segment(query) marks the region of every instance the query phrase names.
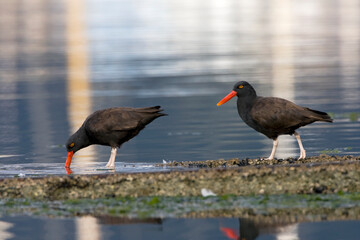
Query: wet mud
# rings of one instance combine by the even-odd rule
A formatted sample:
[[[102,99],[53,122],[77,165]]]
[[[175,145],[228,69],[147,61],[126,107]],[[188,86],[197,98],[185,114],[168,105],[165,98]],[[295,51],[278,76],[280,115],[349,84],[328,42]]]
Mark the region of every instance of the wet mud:
[[[360,156],[334,156],[322,155],[303,160],[287,159],[282,160],[238,159],[191,162],[173,162],[160,165],[170,171],[166,172],[130,173],[116,173],[96,175],[80,175],[37,177],[4,178],[0,180],[0,215],[25,215],[56,217],[69,217],[89,215],[101,218],[138,219],[165,218],[174,218],[236,217],[249,220],[260,226],[267,226],[275,223],[280,225],[306,221],[353,220],[360,219]],[[205,197],[201,194],[203,189],[213,192],[215,196]]]
[[[218,196],[231,194],[237,196],[287,194],[316,194],[349,193],[360,192],[360,156],[334,156],[322,155],[301,160],[289,159],[281,160],[237,159],[196,162],[170,162],[163,167],[171,168],[169,172],[143,173],[127,173],[95,175],[52,176],[39,178],[16,178],[0,180],[0,198],[23,198],[35,200],[60,200],[90,198],[88,199],[122,197],[167,196],[175,197],[180,196],[201,196],[201,188],[209,189]],[[177,166],[189,167],[189,170],[181,171],[171,170],[172,165]]]

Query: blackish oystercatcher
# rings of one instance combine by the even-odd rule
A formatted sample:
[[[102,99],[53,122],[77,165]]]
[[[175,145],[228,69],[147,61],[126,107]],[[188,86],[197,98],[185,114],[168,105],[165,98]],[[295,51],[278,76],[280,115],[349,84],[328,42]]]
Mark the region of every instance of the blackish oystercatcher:
[[[303,159],[306,157],[306,153],[301,141],[300,136],[295,130],[301,127],[317,121],[330,122],[334,122],[327,113],[299,106],[285,99],[273,97],[263,97],[257,96],[255,89],[246,81],[242,81],[235,84],[233,90],[217,104],[217,106],[221,105],[228,101],[232,98],[238,96],[237,103],[238,112],[243,121],[250,127],[272,139],[273,139],[273,148],[268,160],[273,159],[278,145],[278,136],[287,134],[292,135],[294,134],[299,145],[300,151],[300,155],[299,159]]]
[[[111,147],[111,155],[106,167],[111,168],[115,168],[115,160],[117,149],[125,142],[136,136],[148,124],[158,117],[167,115],[161,112],[160,106],[153,106],[155,107],[138,108],[116,107],[97,111],[87,117],[87,118],[79,129],[67,141],[66,145],[68,153],[65,168],[69,170],[73,154],[79,150],[93,144],[105,145]]]

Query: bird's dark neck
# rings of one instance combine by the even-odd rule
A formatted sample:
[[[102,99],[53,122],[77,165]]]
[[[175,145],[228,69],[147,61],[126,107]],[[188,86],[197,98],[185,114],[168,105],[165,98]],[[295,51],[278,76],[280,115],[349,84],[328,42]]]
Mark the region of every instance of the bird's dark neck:
[[[238,112],[243,121],[247,123],[249,120],[250,114],[249,114],[257,98],[257,96],[255,92],[254,94],[248,95],[244,97],[238,97],[237,102],[237,103]]]
[[[74,133],[75,140],[76,138],[79,143],[81,148],[84,148],[90,145],[91,145],[90,139],[89,138],[87,134],[84,126],[83,126],[81,127],[80,127],[76,133]]]

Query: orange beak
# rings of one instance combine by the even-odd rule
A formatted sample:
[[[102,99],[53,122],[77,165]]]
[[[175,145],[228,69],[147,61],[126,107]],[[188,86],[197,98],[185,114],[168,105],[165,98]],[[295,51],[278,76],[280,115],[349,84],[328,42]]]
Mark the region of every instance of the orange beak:
[[[72,158],[74,153],[72,152],[74,151],[70,151],[69,153],[68,151],[67,159],[65,164],[65,168],[70,168]]]
[[[220,101],[217,103],[217,106],[219,106],[229,101],[229,100],[237,95],[237,92],[235,91],[233,91],[231,92]]]
[[[66,167],[65,168],[65,169],[68,175],[72,174],[73,173],[71,169]]]

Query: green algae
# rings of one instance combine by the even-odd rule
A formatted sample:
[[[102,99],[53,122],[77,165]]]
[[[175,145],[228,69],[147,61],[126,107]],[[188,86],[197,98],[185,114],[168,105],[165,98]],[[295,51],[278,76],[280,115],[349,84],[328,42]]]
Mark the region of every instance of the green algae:
[[[351,219],[355,219],[360,218],[360,193],[355,193],[347,194],[344,193],[340,194],[318,194],[307,195],[303,194],[293,195],[288,194],[276,195],[240,196],[230,195],[206,197],[163,197],[159,196],[151,197],[132,197],[105,199],[87,199],[56,201],[30,201],[27,199],[12,199],[0,201],[0,215],[12,215],[25,214],[45,216],[68,217],[88,215],[97,216],[111,216],[133,218],[199,217],[242,217],[243,215],[260,216],[275,216],[286,213],[290,215],[295,214],[298,216],[305,215],[310,216],[312,215],[317,216],[325,214],[333,219],[342,219],[347,216]]]
[[[351,121],[352,122],[356,122],[358,121],[360,117],[360,113],[358,112],[345,112],[343,113],[338,114],[332,113],[327,113],[332,117],[330,118],[337,119],[347,119]]]
[[[339,148],[329,149],[325,149],[321,151],[320,150],[320,154],[337,154],[344,153],[344,152],[352,150],[352,148],[350,147],[345,147],[343,148]]]

